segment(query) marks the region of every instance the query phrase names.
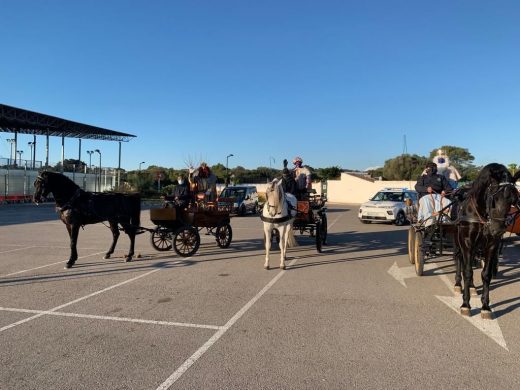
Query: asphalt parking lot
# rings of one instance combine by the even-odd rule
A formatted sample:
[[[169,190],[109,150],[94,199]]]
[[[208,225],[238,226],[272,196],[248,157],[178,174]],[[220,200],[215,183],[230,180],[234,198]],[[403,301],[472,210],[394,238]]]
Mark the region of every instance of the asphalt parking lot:
[[[262,224],[258,216],[232,217],[233,240],[229,249],[218,248],[213,237],[201,232],[202,244],[196,256],[182,259],[173,252],[156,252],[151,246],[148,232],[137,237],[136,252],[141,256],[130,263],[123,262],[129,239],[122,233],[114,258],[102,260],[112,238],[104,224],[90,225],[80,232],[78,245],[79,259],[73,269],[63,269],[69,253],[67,232],[50,205],[0,205],[0,389],[307,389],[470,388],[520,388],[518,365],[520,354],[519,248],[515,237],[510,237],[490,296],[496,319],[487,322],[479,320],[477,300],[470,320],[458,315],[459,298],[452,293],[453,263],[447,256],[427,265],[424,277],[414,277],[406,254],[407,228],[381,224],[362,225],[356,218],[357,205],[329,205],[329,245],[318,255],[312,237],[296,235],[299,247],[289,249],[286,272],[277,269],[279,251],[272,253],[271,270],[263,270]],[[148,210],[142,211],[141,225],[151,227]],[[474,277],[480,288],[478,273]]]

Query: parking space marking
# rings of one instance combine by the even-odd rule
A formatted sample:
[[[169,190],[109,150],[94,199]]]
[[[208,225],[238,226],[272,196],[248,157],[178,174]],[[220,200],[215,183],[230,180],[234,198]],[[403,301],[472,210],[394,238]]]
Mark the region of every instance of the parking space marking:
[[[14,272],[9,274],[4,275],[0,275],[0,277],[6,277],[28,272],[39,269],[44,268],[55,265],[64,263],[64,260],[61,260],[61,261],[32,268]],[[92,256],[98,255],[106,252],[103,251],[79,257],[77,258],[79,259],[83,259]],[[36,247],[31,247],[34,248]]]
[[[0,254],[8,253],[18,251],[25,250],[33,248],[36,248],[36,246],[27,246],[29,247],[24,247],[12,249],[4,251],[0,251]]]
[[[17,326],[33,320],[45,315],[48,315],[48,312],[54,312],[66,307],[98,295],[129,283],[154,273],[160,270],[159,268],[146,272],[146,273],[111,286],[87,295],[66,303],[53,308],[43,313],[39,313],[32,316],[0,328],[0,332],[4,331]]]
[[[172,386],[196,361],[200,358],[243,316],[267,291],[284,275],[286,271],[282,270],[259,292],[248,302],[223,326],[202,346],[191,356],[169,377],[156,389],[158,390],[165,390]],[[289,266],[293,265],[297,259],[293,259],[289,264]]]
[[[222,326],[199,324],[176,322],[153,320],[139,319],[122,317],[106,316],[95,315],[75,313],[52,311],[25,309],[14,308],[0,307],[0,311],[4,311],[48,315],[68,317],[82,318],[104,320],[123,322],[128,322],[146,324],[159,325],[183,327],[198,328],[216,330],[220,330]]]

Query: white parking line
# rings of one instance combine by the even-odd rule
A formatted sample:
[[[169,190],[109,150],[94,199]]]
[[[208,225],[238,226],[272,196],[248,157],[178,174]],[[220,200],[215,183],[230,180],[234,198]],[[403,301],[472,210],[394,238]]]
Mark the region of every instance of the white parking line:
[[[32,268],[14,272],[9,274],[4,275],[0,275],[0,277],[6,277],[28,272],[39,269],[44,268],[55,265],[64,263],[64,260],[61,260],[61,261]],[[98,255],[104,253],[104,251],[82,256],[77,258],[79,259],[83,259],[92,256]]]
[[[146,273],[106,288],[98,291],[79,298],[51,309],[43,313],[39,313],[35,315],[0,328],[0,333],[6,330],[22,324],[28,322],[45,315],[50,314],[47,312],[54,312],[71,305],[92,297],[103,293],[126,284],[132,282],[141,278],[147,276],[160,270],[160,268],[157,268]]]
[[[13,252],[18,251],[25,250],[33,248],[36,248],[36,246],[30,246],[28,247],[24,247],[13,249],[8,250],[4,251],[0,251],[0,254]]]
[[[239,320],[263,295],[284,275],[285,271],[281,271],[254,297],[248,302],[221,328],[201,347],[191,356],[169,377],[156,389],[159,390],[166,390],[176,382],[195,362],[205,354],[209,349],[214,344]],[[297,259],[293,259],[288,265],[293,265]]]
[[[217,330],[221,329],[221,326],[189,323],[175,322],[153,320],[137,319],[121,317],[92,315],[86,314],[39,310],[27,309],[12,308],[0,307],[0,311],[16,312],[58,316],[69,317],[93,319],[106,320],[124,322],[128,322],[146,324],[161,325],[182,327],[199,328]]]

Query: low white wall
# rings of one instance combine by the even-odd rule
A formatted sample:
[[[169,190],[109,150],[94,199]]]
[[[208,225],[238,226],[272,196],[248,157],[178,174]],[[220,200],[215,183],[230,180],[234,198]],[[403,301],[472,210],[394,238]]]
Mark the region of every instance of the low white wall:
[[[340,180],[327,180],[327,198],[329,202],[337,203],[360,204],[365,202],[375,195],[379,190],[385,188],[405,188],[414,189],[416,181],[376,181],[372,182],[347,173],[342,173]],[[256,185],[258,193],[264,193],[268,184],[264,183],[243,185]],[[320,194],[322,184],[319,182],[314,182],[313,187],[319,195]]]
[[[342,173],[340,180],[329,180],[327,183],[328,187],[327,192],[327,197],[329,202],[358,204],[366,202],[370,198],[378,191],[384,188],[405,188],[414,189],[416,181],[376,181],[372,182],[347,173]],[[316,183],[312,186],[319,192],[320,187],[320,183]]]

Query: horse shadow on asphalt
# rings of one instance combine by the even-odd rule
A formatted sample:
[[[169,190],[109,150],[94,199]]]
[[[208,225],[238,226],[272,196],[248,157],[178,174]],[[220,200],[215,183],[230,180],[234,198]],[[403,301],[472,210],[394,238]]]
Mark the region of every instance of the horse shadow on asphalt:
[[[23,276],[0,276],[0,288],[5,287],[36,283],[54,282],[60,280],[69,280],[116,274],[134,273],[136,271],[149,271],[157,268],[164,269],[170,269],[194,265],[196,262],[188,258],[174,257],[171,255],[165,255],[136,259],[131,262],[125,262],[123,257],[118,258],[116,257],[106,260],[94,262],[78,262],[71,268],[59,273],[55,272],[41,275]],[[96,270],[91,268],[96,266],[99,267],[109,266],[113,268]],[[114,268],[112,267],[120,263],[123,267]],[[156,261],[152,264],[145,262],[149,260]]]

